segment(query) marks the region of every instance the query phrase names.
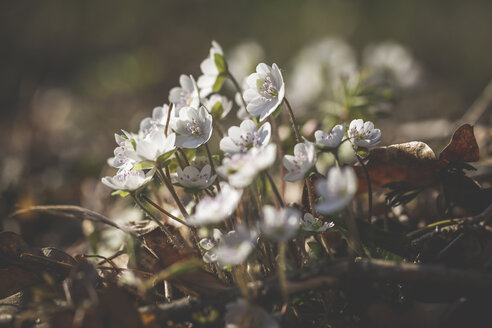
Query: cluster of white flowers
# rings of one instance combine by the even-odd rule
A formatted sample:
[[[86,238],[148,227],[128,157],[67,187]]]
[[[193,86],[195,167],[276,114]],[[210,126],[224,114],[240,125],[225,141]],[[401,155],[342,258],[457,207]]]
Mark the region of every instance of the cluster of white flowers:
[[[287,100],[282,72],[277,65],[258,64],[255,72],[248,76],[243,91],[229,70],[223,49],[214,41],[209,55],[201,64],[202,74],[195,83],[194,76],[180,75],[178,86],[169,91],[170,104],[154,108],[152,116],[142,119],[137,133],[124,132],[115,136],[117,146],[114,151],[114,157],[108,160],[109,164],[118,169],[116,175],[104,177],[102,182],[122,195],[130,193],[137,203],[165,230],[162,223],[139,201],[140,191],[156,177],[162,187],[167,188],[179,210],[166,211],[146,196],[142,196],[154,209],[173,219],[173,225],[179,229],[187,229],[192,243],[198,240],[203,260],[221,270],[227,270],[254,259],[264,251],[253,252],[257,246],[272,242],[284,246],[292,239],[303,241],[306,236],[324,233],[335,226],[326,215],[342,211],[352,200],[357,190],[357,178],[351,166],[333,167],[310,190],[316,193],[315,197],[310,196],[310,206],[285,205],[282,195],[275,186],[275,177],[290,182],[303,181],[310,186],[310,176],[315,170],[320,153],[327,152],[335,154],[344,142],[355,152],[380,143],[381,133],[371,121],[353,120],[346,129],[346,123],[336,125],[327,132],[319,130],[314,133],[314,142],[302,137],[295,128],[297,144],[280,159],[276,158],[278,153],[285,153],[286,143],[279,140],[272,141],[272,125],[266,119],[275,120],[285,102],[291,121],[296,125],[294,114]],[[237,101],[244,113],[236,116],[243,117],[239,125],[229,127],[225,136],[221,133],[224,119],[233,109],[233,102],[219,92],[228,78],[237,89]],[[261,326],[276,327],[276,322],[250,304],[240,301],[228,307],[227,323],[231,325],[240,324],[246,312],[261,313]],[[271,254],[263,254],[262,266],[271,261]],[[152,197],[159,197],[159,188],[152,188]],[[284,176],[278,177],[282,163],[285,168]],[[272,189],[272,195],[259,194],[258,190],[264,192]],[[215,133],[222,138],[217,145],[218,139],[211,137]],[[213,154],[211,150],[221,149],[219,154]],[[274,198],[276,207],[269,205]],[[350,64],[341,70],[350,70]]]

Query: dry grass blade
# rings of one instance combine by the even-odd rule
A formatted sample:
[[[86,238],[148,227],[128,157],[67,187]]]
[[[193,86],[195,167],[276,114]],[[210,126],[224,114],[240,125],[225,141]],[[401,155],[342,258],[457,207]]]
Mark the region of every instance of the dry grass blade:
[[[136,237],[136,235],[130,230],[120,226],[115,223],[108,218],[96,212],[79,206],[71,205],[50,205],[46,206],[34,206],[18,210],[10,215],[9,217],[14,217],[25,214],[30,213],[50,214],[56,216],[80,220],[89,220],[91,221],[105,224],[128,233]]]

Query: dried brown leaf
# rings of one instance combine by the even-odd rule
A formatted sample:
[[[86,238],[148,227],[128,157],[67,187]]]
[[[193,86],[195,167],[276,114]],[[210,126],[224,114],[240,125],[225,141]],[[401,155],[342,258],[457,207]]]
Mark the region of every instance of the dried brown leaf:
[[[472,125],[467,124],[463,124],[455,131],[450,142],[442,151],[439,156],[439,160],[443,166],[455,162],[475,162],[479,160],[479,150],[478,145],[475,138]]]
[[[366,159],[366,167],[369,173],[373,189],[378,189],[391,182],[406,182],[414,186],[428,185],[436,180],[437,166],[437,162],[435,154],[431,148],[425,143],[415,141],[409,143],[397,144],[384,147],[373,148]],[[355,166],[359,186],[358,193],[362,193],[367,191],[367,183],[362,166]]]

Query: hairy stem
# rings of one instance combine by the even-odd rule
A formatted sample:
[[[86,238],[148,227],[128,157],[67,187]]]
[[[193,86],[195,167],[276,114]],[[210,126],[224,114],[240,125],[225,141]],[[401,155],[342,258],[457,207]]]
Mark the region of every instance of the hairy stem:
[[[188,214],[184,206],[178,196],[170,180],[168,180],[161,167],[158,167],[158,175],[163,183],[164,183],[170,192],[184,218],[188,218]],[[169,170],[167,166],[166,165],[166,172],[167,174]]]
[[[288,111],[291,124],[295,133],[295,138],[297,143],[303,142],[302,141],[302,140],[297,124],[292,108],[287,98],[284,98],[284,101],[287,106]]]

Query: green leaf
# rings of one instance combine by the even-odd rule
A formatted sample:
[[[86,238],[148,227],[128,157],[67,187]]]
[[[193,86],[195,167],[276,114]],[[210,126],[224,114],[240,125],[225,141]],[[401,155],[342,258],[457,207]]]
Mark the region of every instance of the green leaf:
[[[167,159],[173,154],[175,150],[174,150],[167,152],[157,158],[157,162],[161,167],[165,166],[166,162]]]
[[[217,68],[220,73],[225,73],[227,70],[227,65],[224,56],[220,54],[216,53],[214,56],[214,61]]]
[[[220,118],[222,115],[223,111],[223,107],[221,102],[219,101],[214,104],[214,105],[210,110],[213,117],[216,118]]]
[[[283,103],[280,103],[280,104],[271,115],[274,117],[272,118],[277,118],[281,112]]]
[[[155,165],[156,164],[152,161],[146,160],[147,161],[143,161],[136,164],[133,169],[136,170],[140,170],[153,168]]]
[[[118,190],[111,193],[112,196],[119,195],[122,197],[127,197],[125,196],[129,195],[129,192],[122,190]]]
[[[369,149],[364,147],[358,147],[356,151],[357,154],[362,158],[364,158],[368,156],[369,154]]]
[[[212,91],[215,92],[219,92],[226,78],[226,76],[222,74],[218,75],[216,80],[212,88]]]
[[[309,253],[309,257],[313,260],[317,260],[323,257],[323,250],[322,246],[318,243],[316,242],[308,242],[308,245],[310,249]]]

